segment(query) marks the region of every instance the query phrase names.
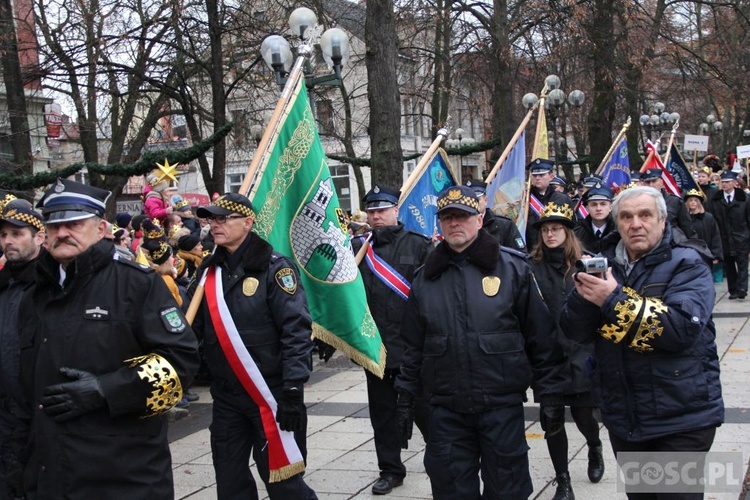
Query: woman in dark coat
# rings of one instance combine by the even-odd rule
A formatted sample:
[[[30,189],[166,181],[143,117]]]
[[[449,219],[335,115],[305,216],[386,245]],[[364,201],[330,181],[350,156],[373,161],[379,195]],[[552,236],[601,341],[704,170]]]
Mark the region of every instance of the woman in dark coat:
[[[594,415],[594,405],[591,395],[591,385],[586,368],[587,360],[592,354],[593,348],[573,342],[563,335],[557,322],[566,297],[573,288],[573,276],[576,269],[575,264],[583,255],[582,247],[573,230],[574,225],[572,209],[550,203],[545,208],[540,219],[533,225],[539,232],[538,244],[530,252],[530,261],[541,292],[556,323],[552,331],[566,354],[564,398],[554,411],[564,412],[564,407],[568,406],[578,428],[586,439],[589,448],[588,478],[593,482],[599,482],[603,476],[604,466],[601,441],[599,437],[599,425]],[[568,441],[564,426],[562,431],[552,435],[544,434],[556,475],[557,487],[554,500],[574,499],[568,468]]]
[[[706,196],[702,190],[690,189],[684,196],[686,205],[691,221],[692,228],[696,233],[698,238],[704,241],[714,257],[712,261],[714,275],[716,279],[717,271],[721,270],[723,255],[721,237],[718,225],[713,215],[705,210],[704,205],[706,201]]]

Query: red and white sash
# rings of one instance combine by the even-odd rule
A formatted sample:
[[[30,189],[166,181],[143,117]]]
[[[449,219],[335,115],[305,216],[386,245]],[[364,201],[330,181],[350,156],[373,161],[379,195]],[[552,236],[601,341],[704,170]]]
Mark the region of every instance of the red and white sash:
[[[221,269],[214,266],[208,270],[205,281],[205,295],[210,315],[218,340],[231,368],[246,391],[259,408],[264,432],[266,437],[270,477],[269,482],[279,482],[305,470],[303,458],[292,433],[280,429],[276,420],[277,403],[250,354],[244,345],[225,301],[221,276]]]

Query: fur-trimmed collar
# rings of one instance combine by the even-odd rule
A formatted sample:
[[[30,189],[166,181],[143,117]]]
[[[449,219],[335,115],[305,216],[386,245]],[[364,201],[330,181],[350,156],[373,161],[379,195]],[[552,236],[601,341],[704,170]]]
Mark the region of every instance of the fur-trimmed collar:
[[[268,268],[273,249],[271,245],[255,233],[250,233],[249,241],[246,244],[242,258],[242,265],[246,272],[251,273],[262,272]],[[219,246],[215,253],[204,258],[201,267],[204,269],[212,265],[221,265],[226,261],[229,255],[225,248]]]
[[[492,271],[497,265],[499,254],[499,244],[497,240],[484,229],[481,228],[476,239],[462,254],[470,261],[486,272]],[[424,271],[426,279],[435,280],[450,264],[453,256],[457,255],[454,251],[450,249],[447,243],[443,240],[428,257],[425,263]]]

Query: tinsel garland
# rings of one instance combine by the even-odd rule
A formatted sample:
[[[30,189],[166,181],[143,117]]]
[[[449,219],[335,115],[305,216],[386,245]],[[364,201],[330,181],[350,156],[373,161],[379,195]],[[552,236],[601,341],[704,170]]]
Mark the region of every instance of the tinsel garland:
[[[0,174],[0,187],[13,191],[24,191],[46,186],[54,182],[58,177],[63,178],[68,177],[85,168],[89,171],[109,176],[127,177],[147,174],[155,168],[156,162],[161,162],[166,159],[170,164],[186,164],[204,154],[228,135],[232,128],[232,122],[225,125],[205,140],[196,143],[188,148],[177,150],[161,150],[144,153],[136,163],[118,163],[105,165],[91,162],[87,163],[76,163],[60,169],[54,169],[30,175]]]

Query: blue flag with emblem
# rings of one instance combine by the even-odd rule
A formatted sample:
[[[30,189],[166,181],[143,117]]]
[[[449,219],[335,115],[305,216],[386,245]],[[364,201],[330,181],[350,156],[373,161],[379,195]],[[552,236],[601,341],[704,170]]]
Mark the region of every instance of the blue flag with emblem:
[[[628,153],[628,146],[626,137],[623,135],[609,159],[600,173],[605,185],[617,192],[624,187],[631,183],[630,168]]]
[[[684,160],[679,151],[674,144],[672,144],[668,163],[666,167],[680,188],[681,192],[685,193],[692,189],[700,190],[697,184],[686,165]]]
[[[439,233],[439,228],[437,222],[437,196],[444,189],[457,184],[455,179],[446,153],[442,148],[438,148],[433,155],[423,173],[408,191],[402,194],[398,220],[403,223],[406,229],[419,233],[431,238]]]

